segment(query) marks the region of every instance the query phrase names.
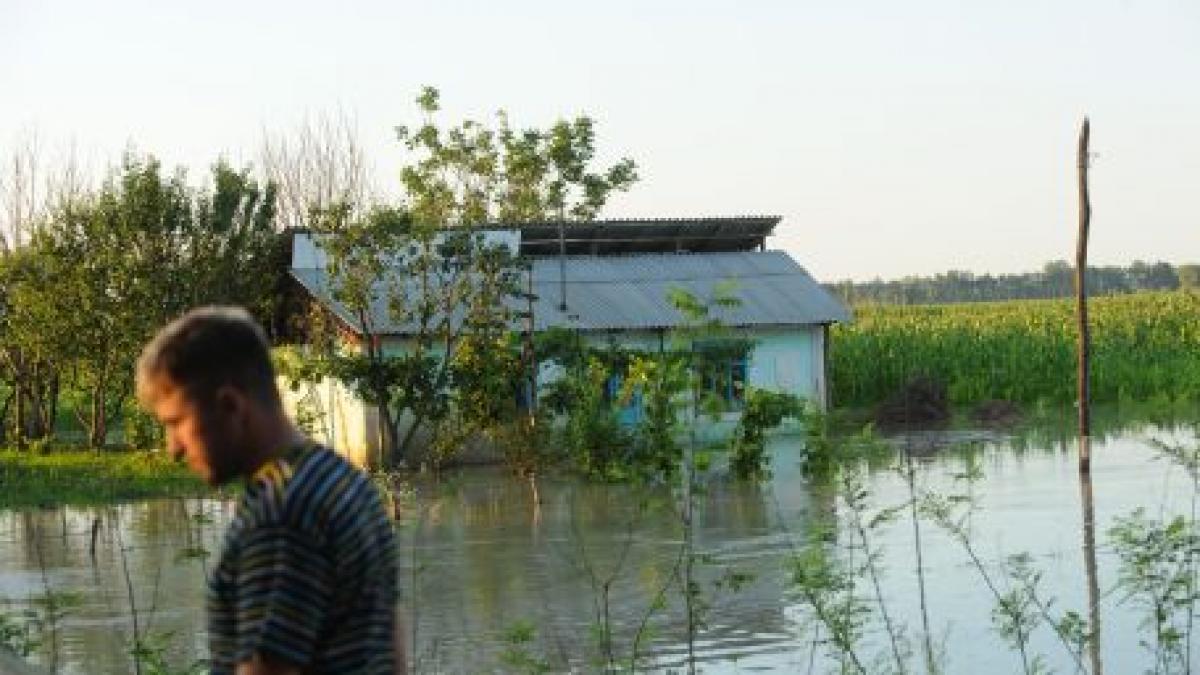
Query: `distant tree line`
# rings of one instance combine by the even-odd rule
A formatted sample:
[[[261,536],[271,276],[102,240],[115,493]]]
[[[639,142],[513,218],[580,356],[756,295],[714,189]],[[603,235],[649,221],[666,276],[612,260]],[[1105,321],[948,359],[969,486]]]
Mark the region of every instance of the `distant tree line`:
[[[843,281],[824,285],[827,289],[849,304],[929,304],[1027,299],[1042,299],[1068,297],[1074,293],[1074,267],[1065,260],[1047,262],[1041,271],[1009,274],[977,274],[967,271],[950,271],[929,276],[911,276],[889,281],[878,279],[865,282]],[[1087,280],[1089,293],[1093,295],[1115,295],[1141,291],[1188,290],[1200,289],[1200,264],[1186,264],[1175,266],[1169,263],[1136,261],[1128,266],[1100,266],[1088,268]]]

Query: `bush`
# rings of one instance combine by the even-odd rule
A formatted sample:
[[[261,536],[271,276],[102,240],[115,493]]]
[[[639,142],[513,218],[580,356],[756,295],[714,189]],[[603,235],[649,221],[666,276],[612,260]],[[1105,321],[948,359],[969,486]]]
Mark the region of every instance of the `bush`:
[[[163,449],[165,440],[162,427],[154,417],[139,408],[136,407],[127,411],[124,417],[123,424],[124,439],[127,446],[133,449]]]
[[[777,427],[788,417],[798,417],[804,412],[804,402],[795,395],[758,389],[748,392],[742,416],[733,434],[731,450],[730,467],[736,477],[743,478],[755,478],[764,476],[769,472],[768,459],[765,451],[766,433]]]

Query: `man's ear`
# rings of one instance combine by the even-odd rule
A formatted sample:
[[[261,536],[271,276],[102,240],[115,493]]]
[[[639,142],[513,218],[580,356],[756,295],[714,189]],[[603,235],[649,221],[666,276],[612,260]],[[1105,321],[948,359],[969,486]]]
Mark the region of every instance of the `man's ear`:
[[[248,403],[245,393],[230,385],[225,384],[218,387],[214,396],[215,409],[222,415],[228,418],[236,418],[245,412]]]

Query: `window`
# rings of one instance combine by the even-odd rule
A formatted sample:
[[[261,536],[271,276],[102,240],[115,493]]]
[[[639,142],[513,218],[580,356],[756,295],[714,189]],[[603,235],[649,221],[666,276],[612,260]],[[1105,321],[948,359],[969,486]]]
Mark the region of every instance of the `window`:
[[[699,341],[693,344],[696,366],[699,371],[703,395],[713,397],[722,402],[730,409],[739,410],[745,402],[750,345],[746,340],[722,340],[720,341]]]
[[[613,407],[620,422],[627,426],[640,422],[643,416],[642,394],[639,388],[634,388],[629,394],[627,399],[623,398],[624,377],[619,373],[615,373],[606,380],[604,386],[604,401]]]
[[[607,378],[604,385],[604,402],[612,404],[619,402],[623,381],[623,377],[618,373],[614,373]]]

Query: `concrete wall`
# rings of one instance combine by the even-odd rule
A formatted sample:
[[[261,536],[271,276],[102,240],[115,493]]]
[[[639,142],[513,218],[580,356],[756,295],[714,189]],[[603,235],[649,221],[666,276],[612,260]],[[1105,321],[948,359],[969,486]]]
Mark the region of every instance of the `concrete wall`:
[[[790,393],[815,402],[824,407],[826,387],[824,379],[824,332],[821,326],[813,326],[764,328],[756,330],[752,336],[757,342],[749,367],[747,378],[752,387]]]
[[[357,465],[363,467],[374,466],[377,462],[380,443],[377,433],[376,412],[373,406],[367,406],[351,392],[339,383],[329,378],[315,384],[304,383],[294,389],[286,379],[281,377],[278,384],[286,411],[316,441],[334,449]]]

